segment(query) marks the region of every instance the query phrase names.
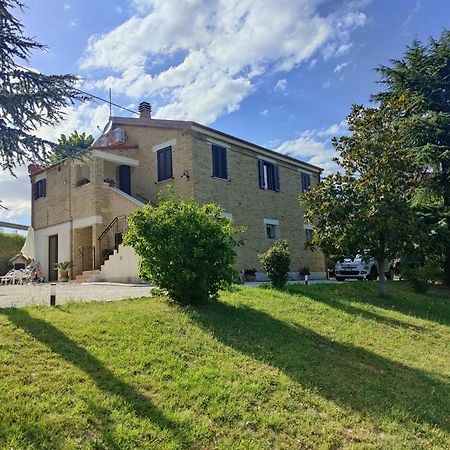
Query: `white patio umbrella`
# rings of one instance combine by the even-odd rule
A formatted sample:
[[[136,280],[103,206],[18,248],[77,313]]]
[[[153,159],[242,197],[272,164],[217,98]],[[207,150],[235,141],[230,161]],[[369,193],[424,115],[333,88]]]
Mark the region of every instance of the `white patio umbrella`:
[[[28,229],[26,240],[21,250],[22,255],[26,257],[27,258],[34,260],[36,257],[35,236],[34,229],[30,226]]]

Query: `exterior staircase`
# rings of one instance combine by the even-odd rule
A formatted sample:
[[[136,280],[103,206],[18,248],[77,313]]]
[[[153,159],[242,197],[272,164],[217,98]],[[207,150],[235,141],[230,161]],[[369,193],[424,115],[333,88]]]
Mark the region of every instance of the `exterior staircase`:
[[[86,283],[91,282],[100,281],[100,270],[90,270],[88,271],[83,271],[82,274],[76,276],[76,277],[75,281],[79,283]]]

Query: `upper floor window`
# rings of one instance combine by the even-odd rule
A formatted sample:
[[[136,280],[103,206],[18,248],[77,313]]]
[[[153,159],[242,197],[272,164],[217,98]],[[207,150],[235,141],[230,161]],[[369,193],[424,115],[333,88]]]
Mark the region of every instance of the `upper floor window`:
[[[278,166],[276,164],[263,160],[259,160],[258,163],[260,188],[274,191],[278,192],[280,191],[279,170]]]
[[[308,191],[310,189],[311,185],[311,175],[307,173],[301,172],[301,181],[302,193],[304,193]]]
[[[33,184],[33,195],[35,200],[46,196],[46,179],[41,179]]]
[[[213,144],[211,145],[212,153],[212,159],[213,177],[219,178],[223,179],[228,180],[227,159],[227,152],[226,148],[218,145]]]
[[[172,161],[172,147],[168,145],[168,147],[161,149],[157,151],[157,168],[158,182],[159,182],[173,178]]]

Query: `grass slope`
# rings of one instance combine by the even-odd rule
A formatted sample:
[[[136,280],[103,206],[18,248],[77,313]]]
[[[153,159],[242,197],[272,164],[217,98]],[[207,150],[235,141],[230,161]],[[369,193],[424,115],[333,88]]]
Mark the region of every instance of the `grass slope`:
[[[22,235],[16,234],[12,234],[0,232],[0,276],[7,272],[12,265],[8,262],[12,257],[19,253],[24,244],[25,239]]]
[[[287,292],[243,287],[222,295],[220,302],[196,309],[175,307],[158,298],[107,303],[71,304],[52,309],[44,307],[0,310],[0,448],[237,448],[248,449],[279,448],[387,448],[450,448],[450,391],[449,387],[450,351],[450,300],[448,291],[436,290],[425,296],[414,294],[402,283],[390,283],[391,299],[379,300],[373,283],[350,283],[342,285],[291,286]]]

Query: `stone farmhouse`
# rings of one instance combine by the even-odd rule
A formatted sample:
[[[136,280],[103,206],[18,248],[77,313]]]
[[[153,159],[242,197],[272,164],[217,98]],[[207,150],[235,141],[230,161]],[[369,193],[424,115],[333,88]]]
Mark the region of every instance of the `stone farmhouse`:
[[[182,195],[185,199],[192,197],[199,203],[215,202],[223,208],[225,216],[232,218],[236,225],[245,227],[245,245],[237,249],[237,270],[258,269],[257,278],[264,279],[257,254],[265,251],[279,238],[288,239],[292,256],[291,276],[296,279],[300,267],[309,266],[312,278],[325,278],[325,258],[321,252],[306,245],[312,237],[313,227],[304,223],[304,210],[297,196],[319,182],[321,169],[283,154],[275,152],[195,122],[151,119],[151,106],[144,101],[139,107],[140,117],[111,117],[99,139],[87,150],[82,158],[65,159],[48,167],[29,166],[29,173],[32,185],[32,225],[35,231],[36,254],[47,280],[57,280],[56,262],[73,261],[72,276],[80,280],[104,280],[128,282],[137,281],[137,256],[132,249],[121,245],[122,237],[127,229],[127,215],[149,203],[156,204],[158,192],[171,185],[176,195]]]

